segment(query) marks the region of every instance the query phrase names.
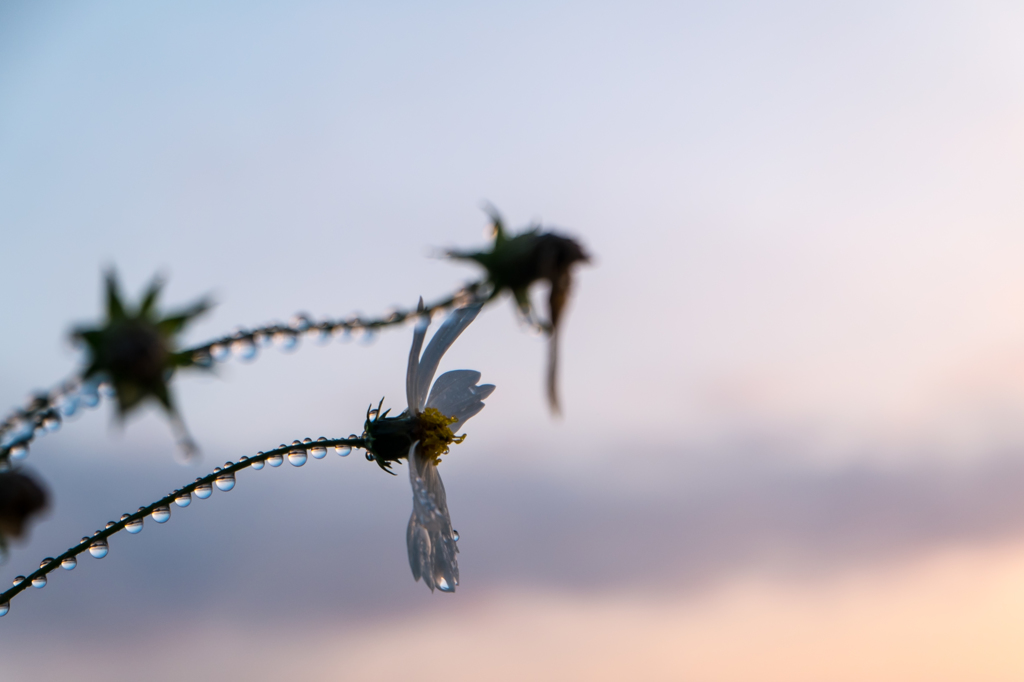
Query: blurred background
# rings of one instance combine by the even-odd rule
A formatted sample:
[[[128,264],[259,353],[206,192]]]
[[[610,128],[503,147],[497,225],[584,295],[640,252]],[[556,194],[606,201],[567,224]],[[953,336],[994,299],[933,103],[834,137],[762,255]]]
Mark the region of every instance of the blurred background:
[[[132,301],[155,272],[166,273],[165,310],[212,292],[220,304],[185,334],[190,344],[304,311],[316,317],[371,313],[440,296],[478,275],[474,268],[437,259],[441,248],[485,245],[483,201],[493,202],[515,228],[537,220],[581,239],[595,260],[579,271],[562,341],[563,419],[550,417],[543,395],[545,342],[518,324],[508,301],[488,308],[446,356],[441,369],[474,368],[498,388],[441,468],[460,541],[462,582],[456,595],[432,594],[410,576],[403,537],[412,501],[404,467],[394,479],[358,456],[239,473],[236,489],[176,510],[170,523],[111,539],[111,552],[18,597],[0,624],[0,662],[6,679],[161,680],[195,679],[694,680],[1021,680],[1024,671],[1024,295],[1024,6],[995,1],[625,3],[25,2],[0,2],[0,405],[14,407],[82,365],[66,333],[101,316],[101,269],[114,264]],[[181,373],[173,389],[204,457],[181,466],[167,423],[152,409],[118,429],[107,404],[35,443],[26,464],[50,485],[52,508],[0,569],[5,582],[98,528],[225,462],[290,440],[358,432],[369,401],[402,407],[409,328],[386,331],[373,343],[264,351],[254,363],[226,362],[215,376]]]

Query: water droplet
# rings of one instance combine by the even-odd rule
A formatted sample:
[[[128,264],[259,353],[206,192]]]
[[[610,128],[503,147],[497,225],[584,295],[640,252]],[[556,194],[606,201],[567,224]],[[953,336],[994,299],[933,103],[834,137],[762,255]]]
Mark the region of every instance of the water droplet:
[[[170,519],[171,513],[170,507],[167,505],[162,505],[153,509],[151,516],[156,523],[165,523]]]
[[[115,522],[111,521],[110,521],[105,525],[105,529],[109,529],[116,525]]]
[[[211,484],[207,482],[197,484],[194,490],[195,495],[200,499],[205,499],[209,498],[212,494],[212,488]]]
[[[80,398],[83,405],[88,408],[93,408],[97,406],[100,400],[96,385],[90,382],[83,385],[80,392]]]
[[[104,538],[99,538],[91,543],[88,549],[89,552],[94,558],[101,559],[108,555],[109,550],[108,541]]]
[[[275,454],[268,457],[266,461],[272,467],[279,467],[283,462],[283,456],[279,454]]]
[[[125,530],[132,534],[136,534],[142,531],[143,527],[143,520],[140,516],[125,523]]]
[[[297,331],[304,331],[310,327],[313,323],[310,317],[304,313],[300,313],[293,316],[290,321],[290,326]]]
[[[61,567],[66,570],[73,570],[77,565],[77,559],[73,556],[69,556],[62,560]]]
[[[25,576],[19,575],[14,578],[12,582],[14,586],[15,586],[19,585],[25,581]]]
[[[256,460],[258,461],[253,461],[250,468],[257,470],[261,470],[265,465],[265,460],[261,459]],[[259,458],[263,457],[263,451],[257,453],[256,457]]]
[[[310,449],[310,454],[316,459],[321,459],[325,457],[327,453],[327,447],[322,445],[316,444],[318,445],[313,445]],[[317,441],[319,443],[327,439],[323,437],[319,437]]]
[[[279,331],[274,333],[273,338],[274,344],[283,350],[293,350],[296,346],[298,342],[298,338],[294,333]]]
[[[288,452],[288,462],[294,466],[301,467],[307,462],[307,451],[303,448],[295,448]]]
[[[374,458],[372,453],[368,451],[365,454],[367,461],[374,461]]]
[[[223,362],[229,359],[231,352],[228,346],[218,343],[211,346],[209,350],[210,355],[216,362]]]
[[[45,418],[44,417],[43,424],[44,428],[49,432],[54,432],[60,429],[61,423],[59,416],[55,413],[52,413]]]
[[[371,420],[376,420],[377,417],[379,413],[378,409],[375,408],[370,410],[368,414],[368,418]]]
[[[454,586],[449,585],[447,581],[444,577],[437,577],[436,584],[438,589],[444,592],[454,592]]]
[[[211,367],[213,363],[213,358],[205,351],[200,350],[193,353],[192,358],[192,362],[199,367]]]
[[[32,579],[31,583],[34,588],[40,589],[46,586],[47,580],[45,575],[39,575]]]
[[[79,405],[79,396],[70,393],[63,396],[61,399],[59,408],[61,413],[66,417],[72,417],[76,412]]]
[[[8,614],[10,610],[10,604],[9,600],[4,602],[0,603],[0,618]]]
[[[250,339],[241,339],[234,341],[231,345],[231,351],[241,359],[246,361],[251,360],[256,356],[257,348],[255,344]]]
[[[18,444],[11,446],[9,450],[9,458],[16,461],[24,460],[28,454],[28,446],[24,443],[18,443]]]
[[[452,535],[454,540],[457,542],[460,540],[460,536],[458,531],[453,529]]]
[[[302,440],[303,445],[304,444],[308,444],[312,442],[312,438],[307,437]],[[293,441],[293,445],[298,444],[298,441]]]
[[[45,557],[40,563],[39,568],[43,568],[54,561],[54,557]]]
[[[352,449],[349,445],[335,445],[335,451],[339,456],[344,457],[348,456]]]
[[[91,539],[88,537],[84,537],[80,540],[79,544],[83,544],[89,541]]]
[[[229,472],[220,475],[213,481],[219,490],[224,491],[230,491],[235,485],[235,476],[233,472]]]
[[[180,507],[186,507],[190,505],[192,500],[190,492],[185,492],[176,496],[174,500],[175,504]]]
[[[106,398],[112,398],[116,395],[116,391],[113,386],[109,381],[101,382],[97,388],[99,394]]]

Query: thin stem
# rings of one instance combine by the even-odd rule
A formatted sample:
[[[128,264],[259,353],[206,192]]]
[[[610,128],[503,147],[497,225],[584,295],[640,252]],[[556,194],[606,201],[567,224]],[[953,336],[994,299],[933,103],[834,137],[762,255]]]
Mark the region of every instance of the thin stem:
[[[99,540],[104,540],[125,528],[131,522],[143,519],[159,507],[169,507],[171,503],[187,494],[192,494],[199,486],[214,486],[218,478],[229,475],[275,456],[286,457],[288,453],[300,448],[307,451],[314,447],[328,448],[338,446],[354,448],[366,448],[366,442],[362,437],[317,440],[284,446],[258,454],[252,458],[243,457],[237,462],[224,467],[219,467],[213,472],[169,494],[129,515],[124,516],[119,522],[113,522],[104,529],[96,531],[93,535],[82,539],[78,544],[43,565],[37,570],[26,576],[24,580],[0,594],[0,606],[9,606],[10,600],[31,585],[33,580],[46,575],[60,566],[64,560],[75,557],[87,551],[92,544]]]
[[[422,310],[412,308],[395,310],[386,316],[374,318],[351,317],[343,320],[328,319],[317,322],[304,318],[291,325],[276,324],[238,332],[199,345],[184,349],[180,353],[189,355],[198,366],[210,366],[220,354],[229,355],[234,348],[250,348],[254,351],[260,341],[281,338],[296,340],[300,334],[318,333],[326,335],[364,330],[370,333],[402,323],[408,319],[420,315],[427,315],[451,307],[465,305],[478,298],[486,299],[486,281],[478,281],[466,285],[456,292],[425,306]],[[20,448],[27,448],[38,435],[60,425],[64,416],[70,416],[80,402],[90,407],[95,406],[99,399],[93,384],[87,384],[76,374],[51,391],[35,394],[25,408],[13,410],[0,425],[0,466],[13,454],[17,455]],[[62,410],[62,403],[66,400],[74,401],[71,410]],[[88,385],[92,392],[78,391]]]

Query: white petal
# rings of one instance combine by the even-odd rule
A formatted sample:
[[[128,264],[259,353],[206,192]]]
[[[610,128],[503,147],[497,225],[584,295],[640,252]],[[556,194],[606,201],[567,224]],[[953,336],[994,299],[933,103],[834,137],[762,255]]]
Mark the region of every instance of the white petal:
[[[407,393],[407,403],[410,413],[418,412],[418,404],[416,398],[416,392],[418,375],[419,359],[421,349],[429,323],[429,319],[417,322],[414,329],[414,335],[408,361],[406,389]]]
[[[452,312],[434,335],[420,359],[417,375],[416,395],[417,399],[416,410],[420,411],[424,408],[427,397],[427,393],[441,359],[450,346],[475,318],[482,307],[482,302],[473,305],[458,309]]]
[[[422,578],[432,592],[436,586],[445,591],[454,591],[459,575],[456,554],[458,550],[453,534],[443,486],[435,464],[420,457],[417,441],[409,450],[410,481],[413,493],[413,509],[407,529],[407,546],[410,565],[415,580]]]
[[[450,426],[454,432],[463,427],[468,419],[480,412],[484,406],[483,400],[492,393],[495,387],[489,384],[477,386],[476,382],[480,379],[480,373],[472,370],[455,370],[447,372],[439,377],[431,390],[426,406],[436,408],[447,417],[455,417],[458,421]]]

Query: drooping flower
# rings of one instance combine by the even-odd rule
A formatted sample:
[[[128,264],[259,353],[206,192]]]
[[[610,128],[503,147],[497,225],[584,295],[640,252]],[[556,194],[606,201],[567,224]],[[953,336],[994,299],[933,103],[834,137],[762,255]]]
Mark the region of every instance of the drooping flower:
[[[18,470],[0,471],[0,558],[6,553],[6,542],[8,538],[21,538],[30,519],[46,509],[48,502],[47,492],[36,479]]]
[[[482,303],[453,310],[420,355],[429,322],[424,316],[415,328],[406,377],[407,409],[396,417],[387,417],[388,412],[368,411],[364,434],[368,444],[368,455],[389,472],[391,462],[408,459],[413,497],[413,508],[407,529],[407,546],[410,565],[415,580],[422,579],[431,590],[454,591],[459,581],[456,537],[452,528],[444,487],[437,470],[441,456],[448,453],[451,445],[461,443],[466,437],[454,435],[471,418],[484,408],[483,400],[496,388],[488,384],[478,385],[481,373],[471,370],[455,370],[444,373],[431,384],[440,361],[446,351],[479,313]]]
[[[507,290],[511,292],[520,312],[526,320],[542,329],[549,337],[549,347],[547,377],[547,395],[550,407],[555,414],[560,412],[557,386],[558,336],[563,313],[572,286],[572,270],[575,264],[589,262],[589,257],[578,242],[571,238],[535,227],[511,237],[507,235],[501,215],[491,206],[487,210],[492,221],[494,240],[491,250],[475,252],[448,251],[447,255],[452,258],[475,261],[486,269],[491,290],[490,299]],[[548,321],[540,321],[534,314],[529,295],[529,288],[533,283],[544,280],[549,282]]]
[[[85,380],[102,378],[109,380],[116,394],[118,415],[121,420],[148,398],[155,399],[167,413],[181,445],[188,455],[196,450],[176,410],[168,385],[170,379],[176,369],[196,365],[191,354],[176,351],[174,338],[191,320],[209,309],[210,301],[202,300],[183,310],[165,317],[157,314],[157,300],[164,281],[155,277],[144,294],[137,309],[131,311],[122,300],[115,273],[109,270],[106,274],[107,318],[101,327],[76,329],[71,336],[84,342],[89,352],[89,363],[83,374]]]

